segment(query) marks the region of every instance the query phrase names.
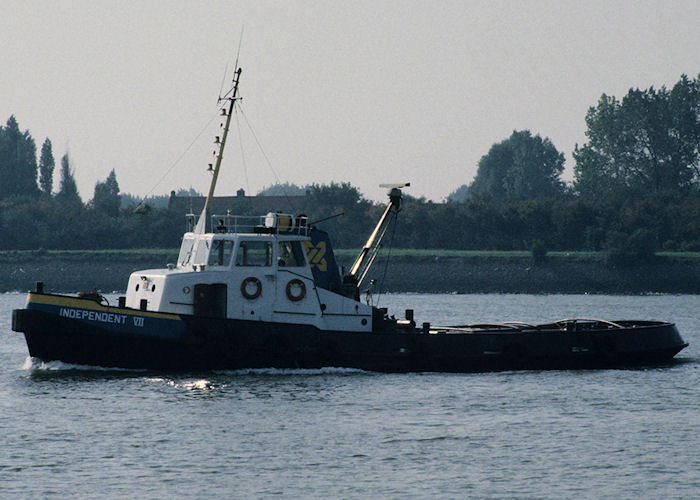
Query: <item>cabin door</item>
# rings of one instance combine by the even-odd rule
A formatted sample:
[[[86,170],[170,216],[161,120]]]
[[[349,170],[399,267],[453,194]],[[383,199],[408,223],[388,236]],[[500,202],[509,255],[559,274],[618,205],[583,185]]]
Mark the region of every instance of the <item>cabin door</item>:
[[[222,283],[217,284],[197,284],[194,288],[194,315],[201,316],[225,318],[227,314],[227,285]]]

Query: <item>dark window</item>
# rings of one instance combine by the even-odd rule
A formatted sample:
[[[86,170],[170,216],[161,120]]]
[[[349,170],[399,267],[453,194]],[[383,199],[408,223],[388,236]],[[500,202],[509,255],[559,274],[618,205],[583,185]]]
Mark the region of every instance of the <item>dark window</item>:
[[[278,265],[282,267],[296,267],[305,265],[304,255],[303,254],[300,241],[280,241],[278,249]]]
[[[241,241],[236,256],[236,266],[272,266],[272,244],[268,241],[250,240],[248,241]]]
[[[233,241],[229,240],[221,240],[215,239],[212,243],[212,247],[209,255],[208,266],[228,266],[233,252]]]

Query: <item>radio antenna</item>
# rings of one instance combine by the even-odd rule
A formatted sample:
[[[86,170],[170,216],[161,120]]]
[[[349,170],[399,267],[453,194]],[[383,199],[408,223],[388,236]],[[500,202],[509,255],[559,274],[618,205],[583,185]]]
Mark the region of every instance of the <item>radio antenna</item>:
[[[242,44],[242,42],[244,31],[244,25],[242,25],[241,28],[241,33],[240,35],[238,47],[236,55],[235,63],[235,67],[238,68],[238,64],[240,52]]]
[[[219,96],[217,100],[217,105],[221,102],[222,98],[222,93],[227,74],[228,68],[229,63],[227,61],[225,68],[220,87]],[[237,68],[237,64],[236,62],[236,66]]]
[[[238,45],[234,67],[237,68],[234,70],[238,72],[239,66],[238,64],[244,31],[244,26],[241,27],[241,32]],[[217,104],[222,101],[226,99],[231,91],[230,89],[226,94],[222,96],[221,92],[223,89],[223,85],[227,75],[228,62],[226,68],[222,82],[221,88],[219,94],[219,98]],[[235,81],[235,75],[234,78]]]

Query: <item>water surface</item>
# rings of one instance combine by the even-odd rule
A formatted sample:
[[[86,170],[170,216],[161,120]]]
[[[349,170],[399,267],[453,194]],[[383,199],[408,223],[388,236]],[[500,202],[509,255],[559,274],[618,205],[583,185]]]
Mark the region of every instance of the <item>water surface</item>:
[[[14,498],[117,497],[258,498],[278,497],[335,498],[417,498],[494,497],[543,498],[600,497],[687,498],[700,496],[700,362],[699,296],[479,295],[388,294],[378,300],[400,317],[406,307],[415,309],[416,321],[443,324],[512,320],[535,322],[574,317],[665,319],[675,321],[689,346],[673,365],[635,370],[535,371],[476,374],[381,374],[352,370],[273,370],[179,374],[102,369],[30,362],[22,336],[10,331],[10,310],[23,305],[24,295],[3,294],[0,303],[0,496]]]

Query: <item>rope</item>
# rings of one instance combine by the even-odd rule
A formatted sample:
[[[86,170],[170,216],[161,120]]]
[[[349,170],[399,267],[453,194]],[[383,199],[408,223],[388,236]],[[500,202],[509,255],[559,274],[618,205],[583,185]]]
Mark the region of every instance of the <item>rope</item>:
[[[236,121],[238,132],[240,149],[241,153],[241,159],[244,171],[245,180],[246,184],[246,191],[250,193],[249,178],[248,180],[247,166],[244,151],[240,123],[238,112],[240,105],[234,107],[236,114]]]
[[[218,109],[217,111],[182,153],[174,162],[166,172],[159,179],[156,183],[151,189],[144,197],[142,201],[134,208],[135,212],[140,206],[144,204],[146,200],[155,190],[177,165],[211,124],[219,115]]]
[[[240,111],[255,141],[263,156],[274,176],[279,186],[282,186],[282,183],[280,179],[272,165],[272,164],[264,150],[248,119],[246,114],[243,109],[239,104]],[[284,195],[290,207],[293,208],[293,204],[289,195],[287,191],[283,189]]]

